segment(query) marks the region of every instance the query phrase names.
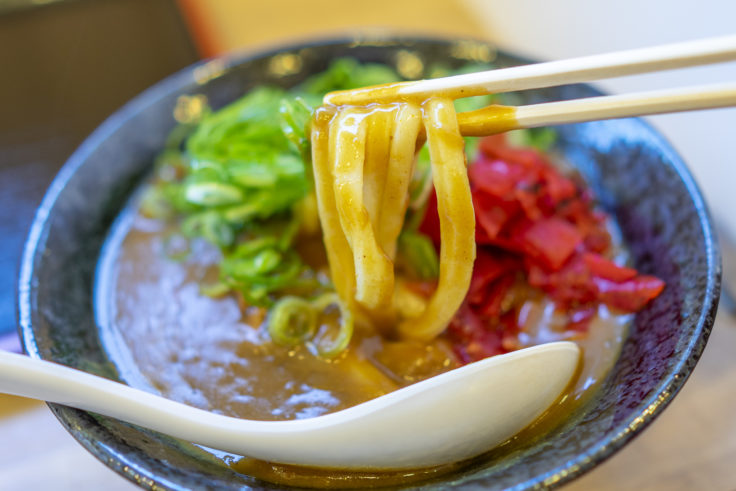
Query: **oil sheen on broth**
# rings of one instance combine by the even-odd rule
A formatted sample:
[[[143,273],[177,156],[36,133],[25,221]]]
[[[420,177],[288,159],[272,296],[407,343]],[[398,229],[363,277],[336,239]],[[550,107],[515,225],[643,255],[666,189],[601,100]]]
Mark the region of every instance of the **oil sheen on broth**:
[[[280,420],[314,417],[348,407],[458,366],[451,349],[441,336],[428,343],[416,341],[388,341],[357,326],[350,349],[335,359],[319,357],[303,344],[289,349],[272,343],[264,327],[264,312],[256,308],[242,308],[233,296],[214,298],[201,294],[201,285],[216,280],[219,251],[202,240],[191,241],[183,258],[171,259],[182,241],[171,224],[141,216],[135,198],[118,220],[105,247],[99,267],[97,297],[105,347],[128,384],[156,392],[168,398],[225,415],[262,420]],[[581,346],[583,354],[579,375],[557,404],[531,429],[532,435],[546,431],[590,396],[618,357],[630,315],[613,314],[602,304],[586,335],[561,330],[552,303],[542,297],[529,299],[522,309],[524,328],[517,339],[521,347],[570,338]],[[245,460],[235,465],[237,470],[273,481],[310,486],[357,486],[376,482],[375,474],[346,473],[303,470]],[[320,240],[300,241],[300,252],[311,265],[328,275],[324,251]],[[382,475],[382,484],[426,478],[444,469],[423,472]],[[611,229],[615,249],[621,251],[618,235]]]

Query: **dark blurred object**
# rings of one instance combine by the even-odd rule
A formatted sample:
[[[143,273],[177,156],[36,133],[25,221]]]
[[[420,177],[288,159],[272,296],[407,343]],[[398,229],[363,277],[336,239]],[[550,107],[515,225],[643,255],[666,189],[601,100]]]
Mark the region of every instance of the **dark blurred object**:
[[[58,1],[34,8],[9,9],[43,2],[0,1],[0,129],[0,337],[15,330],[15,287],[20,254],[35,210],[52,179],[73,149],[108,115],[142,90],[175,71],[196,61],[197,54],[173,0],[90,0]]]
[[[727,312],[736,317],[736,238],[731,230],[722,223],[718,228],[720,248],[722,253],[723,285],[721,299],[721,303]]]

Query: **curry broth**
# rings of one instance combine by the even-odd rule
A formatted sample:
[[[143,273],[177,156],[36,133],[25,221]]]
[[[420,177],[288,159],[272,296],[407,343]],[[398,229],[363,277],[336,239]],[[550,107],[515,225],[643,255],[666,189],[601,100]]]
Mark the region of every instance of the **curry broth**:
[[[264,325],[264,313],[243,307],[232,295],[214,299],[201,293],[201,286],[217,279],[218,250],[199,239],[183,246],[172,224],[143,217],[139,212],[136,199],[118,221],[102,254],[97,292],[104,343],[127,383],[193,406],[230,416],[262,420],[280,420],[312,417],[346,408],[457,366],[456,359],[442,338],[430,343],[387,341],[365,329],[357,328],[349,350],[332,360],[322,359],[308,345],[286,348],[271,343]],[[546,415],[519,436],[523,439],[538,437],[553,428],[589,396],[617,359],[630,315],[615,314],[602,305],[587,334],[560,331],[552,303],[542,298],[528,300],[522,311],[525,327],[517,340],[521,347],[562,339],[574,340],[582,347],[583,357],[577,380]],[[278,465],[246,458],[229,462],[235,470],[267,480],[300,486],[340,487],[397,484],[429,479],[464,464],[421,470],[390,473],[328,471]],[[324,259],[320,246],[306,239],[300,246],[312,266]]]
[[[135,215],[121,225],[126,229],[121,242],[108,248],[108,257],[103,267],[111,268],[110,283],[101,286],[112,327],[122,339],[139,376],[138,383],[147,383],[164,396],[201,408],[232,416],[263,420],[295,419],[316,416],[355,405],[413,382],[453,368],[456,362],[442,340],[427,344],[416,342],[387,342],[367,330],[356,329],[352,349],[331,361],[315,355],[309,346],[283,347],[272,343],[263,325],[263,315],[241,307],[233,296],[212,298],[200,293],[201,285],[214,281],[219,253],[205,242],[194,240],[186,260],[173,260],[165,256],[174,233],[171,227],[161,222]]]

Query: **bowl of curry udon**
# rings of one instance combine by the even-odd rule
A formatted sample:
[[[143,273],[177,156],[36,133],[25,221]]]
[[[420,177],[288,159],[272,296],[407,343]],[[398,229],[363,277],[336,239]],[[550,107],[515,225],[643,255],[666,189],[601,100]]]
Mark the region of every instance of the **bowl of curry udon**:
[[[317,198],[313,190],[326,182],[314,163],[309,119],[327,91],[526,63],[483,43],[463,40],[385,39],[335,41],[294,46],[257,54],[206,61],[171,76],[138,96],[105,121],[70,157],[43,200],[26,245],[19,286],[20,332],[28,355],[62,363],[221,414],[267,420],[306,418],[336,411],[475,360],[550,341],[572,340],[583,349],[578,374],[556,403],[533,424],[498,447],[472,459],[443,467],[389,472],[310,469],[269,463],[206,448],[100,415],[52,404],[52,412],[82,445],[112,469],[145,488],[282,489],[286,487],[433,487],[514,488],[553,487],[571,480],[610,456],[646,427],[675,396],[695,366],[713,325],[720,285],[720,259],[706,205],[685,165],[664,139],[640,119],[626,119],[567,125],[464,141],[468,176],[459,196],[433,186],[432,175],[442,171],[428,151],[409,152],[410,175],[396,206],[384,206],[395,192],[376,163],[377,146],[366,145],[362,215],[394,269],[390,294],[369,288],[376,264],[351,263],[350,249],[325,232],[326,193]],[[475,229],[459,229],[475,250],[460,280],[442,283],[437,277],[453,274],[439,245],[451,235],[442,231],[448,199],[462,203],[475,219]],[[494,103],[514,105],[599,95],[590,85],[573,85],[456,102],[458,112]],[[368,141],[407,140],[404,123],[380,124],[402,110],[390,107],[367,123]],[[332,211],[353,247],[363,238],[348,222],[336,191]],[[435,308],[415,332],[412,321]],[[383,231],[393,219],[393,237],[385,243]]]

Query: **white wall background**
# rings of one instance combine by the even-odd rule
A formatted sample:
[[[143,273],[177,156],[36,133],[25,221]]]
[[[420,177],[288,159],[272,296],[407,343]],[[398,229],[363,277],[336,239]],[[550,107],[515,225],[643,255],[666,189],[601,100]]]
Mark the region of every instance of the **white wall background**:
[[[469,8],[476,12],[488,30],[488,37],[507,50],[539,60],[550,60],[736,33],[736,0],[619,0],[615,1],[573,0],[464,0]],[[727,229],[729,235],[736,237],[736,108],[648,117],[649,122],[662,131],[687,162],[705,194],[716,220]],[[621,93],[715,82],[736,81],[736,62],[710,66],[619,78],[594,83],[607,92]]]

